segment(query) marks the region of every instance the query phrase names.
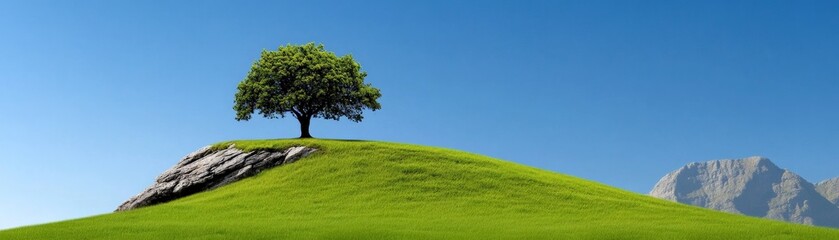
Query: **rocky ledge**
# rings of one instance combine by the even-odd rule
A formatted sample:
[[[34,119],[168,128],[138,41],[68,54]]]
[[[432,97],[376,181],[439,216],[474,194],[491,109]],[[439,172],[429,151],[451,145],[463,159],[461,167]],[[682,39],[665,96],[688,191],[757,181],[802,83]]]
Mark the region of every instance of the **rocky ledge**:
[[[289,148],[283,151],[270,151],[262,150],[247,152],[237,149],[232,145],[225,149],[214,149],[210,146],[204,147],[184,157],[178,164],[161,174],[152,185],[139,194],[131,198],[118,207],[116,211],[124,211],[171,201],[182,197],[216,188],[254,175],[262,171],[279,165],[291,163],[318,150],[317,149],[299,146]]]

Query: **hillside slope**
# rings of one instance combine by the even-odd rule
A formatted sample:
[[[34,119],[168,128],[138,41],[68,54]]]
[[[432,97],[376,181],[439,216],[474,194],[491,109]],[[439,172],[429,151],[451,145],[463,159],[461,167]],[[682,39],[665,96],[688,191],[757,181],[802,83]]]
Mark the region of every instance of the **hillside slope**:
[[[297,139],[238,141],[236,146],[245,150],[278,149],[299,145],[317,147],[320,151],[295,163],[268,170],[257,175],[214,190],[197,194],[167,203],[135,210],[36,226],[0,231],[0,239],[782,239],[839,239],[839,231],[729,214],[671,202],[629,192],[586,180],[469,153],[439,148],[381,142]]]

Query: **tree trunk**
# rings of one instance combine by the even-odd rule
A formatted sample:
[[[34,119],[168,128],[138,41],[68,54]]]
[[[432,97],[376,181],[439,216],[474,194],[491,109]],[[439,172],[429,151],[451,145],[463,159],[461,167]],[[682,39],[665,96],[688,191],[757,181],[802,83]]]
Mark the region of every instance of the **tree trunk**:
[[[312,138],[312,137],[309,132],[309,129],[311,117],[301,117],[297,119],[299,120],[301,132],[300,138]]]

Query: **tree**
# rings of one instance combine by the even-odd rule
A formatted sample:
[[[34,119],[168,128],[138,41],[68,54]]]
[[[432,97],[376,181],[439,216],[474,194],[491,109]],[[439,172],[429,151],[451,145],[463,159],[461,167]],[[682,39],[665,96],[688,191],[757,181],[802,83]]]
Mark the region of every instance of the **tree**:
[[[374,111],[381,108],[377,100],[381,95],[380,90],[363,81],[367,73],[361,70],[361,66],[349,55],[338,57],[332,52],[326,51],[322,44],[309,43],[304,45],[288,45],[279,47],[276,51],[262,51],[261,56],[252,66],[245,79],[239,83],[234,106],[237,121],[249,120],[254,112],[258,111],[264,118],[275,118],[293,115],[300,123],[301,138],[311,138],[309,127],[312,118],[339,120],[342,116],[357,123],[363,119],[362,110],[368,108]]]

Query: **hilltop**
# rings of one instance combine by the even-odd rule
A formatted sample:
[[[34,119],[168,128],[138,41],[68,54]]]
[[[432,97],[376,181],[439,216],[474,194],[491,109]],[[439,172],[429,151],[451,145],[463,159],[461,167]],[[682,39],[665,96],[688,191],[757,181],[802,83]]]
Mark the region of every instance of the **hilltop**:
[[[67,221],[0,231],[0,239],[348,239],[839,239],[839,231],[724,213],[654,198],[583,179],[462,151],[415,145],[367,141],[291,139],[287,140],[252,140],[218,143],[218,149],[233,144],[242,151],[271,150],[282,151],[293,146],[308,146],[319,150],[295,162],[270,169],[231,184],[168,202],[138,209]]]

